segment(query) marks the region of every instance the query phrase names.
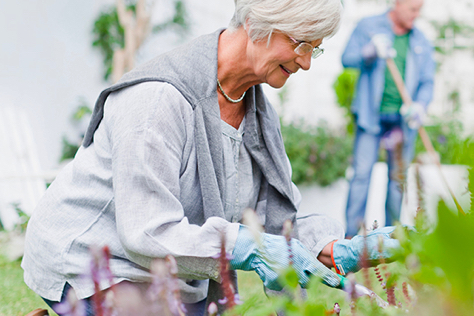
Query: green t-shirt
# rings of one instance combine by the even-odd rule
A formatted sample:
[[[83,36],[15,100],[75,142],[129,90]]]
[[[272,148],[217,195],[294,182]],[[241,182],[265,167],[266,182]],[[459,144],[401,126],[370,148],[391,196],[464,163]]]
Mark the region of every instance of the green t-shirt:
[[[401,106],[403,102],[401,97],[396,86],[392,76],[388,68],[386,68],[385,73],[385,85],[383,94],[382,101],[380,108],[380,113],[398,113]],[[399,36],[395,36],[394,39],[393,47],[396,51],[397,55],[394,59],[394,61],[400,71],[403,80],[405,76],[405,71],[406,57],[408,49],[409,43],[409,33]]]

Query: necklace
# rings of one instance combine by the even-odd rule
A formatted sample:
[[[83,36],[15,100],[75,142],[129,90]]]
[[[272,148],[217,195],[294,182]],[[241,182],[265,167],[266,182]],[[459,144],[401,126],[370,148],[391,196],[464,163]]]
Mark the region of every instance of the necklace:
[[[235,100],[235,99],[230,98],[224,91],[219,81],[219,79],[217,79],[217,82],[219,89],[223,95],[229,102],[234,103],[238,103],[244,99],[246,92],[244,92],[240,98]]]

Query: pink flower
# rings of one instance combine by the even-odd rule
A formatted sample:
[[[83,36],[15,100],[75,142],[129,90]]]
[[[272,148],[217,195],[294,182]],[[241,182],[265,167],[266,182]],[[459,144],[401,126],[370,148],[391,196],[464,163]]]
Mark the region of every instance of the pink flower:
[[[208,307],[208,312],[209,316],[217,316],[218,310],[217,305],[213,302],[211,302]]]

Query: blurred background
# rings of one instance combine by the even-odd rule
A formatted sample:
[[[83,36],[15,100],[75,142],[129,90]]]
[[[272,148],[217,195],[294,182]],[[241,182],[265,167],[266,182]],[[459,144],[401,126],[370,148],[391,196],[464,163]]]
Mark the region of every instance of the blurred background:
[[[115,0],[85,0],[81,1],[61,0],[19,0],[15,1],[0,1],[0,166],[0,218],[3,226],[13,227],[21,217],[22,212],[30,214],[37,200],[65,162],[73,156],[87,126],[90,111],[100,91],[112,83],[110,50],[121,47],[124,38],[117,26]],[[265,85],[265,91],[281,116],[286,146],[294,169],[294,181],[299,185],[304,197],[301,212],[313,210],[329,214],[343,221],[352,142],[352,128],[348,107],[357,75],[343,70],[340,60],[342,52],[355,25],[361,18],[388,10],[391,0],[343,0],[345,9],[341,30],[333,37],[324,41],[325,54],[314,62],[310,70],[291,77],[285,87],[277,90]],[[427,36],[436,48],[437,70],[434,99],[430,107],[427,128],[444,165],[462,165],[462,161],[457,161],[452,146],[467,140],[474,131],[474,21],[474,3],[470,0],[426,0],[417,25]],[[147,0],[150,30],[134,56],[135,66],[180,45],[200,35],[212,32],[227,25],[232,16],[234,5],[233,0],[156,0],[153,5]],[[368,221],[378,218],[384,195],[376,189],[384,187],[384,166],[382,162],[373,176],[378,178],[374,183],[368,208],[372,208],[374,216],[368,209]],[[463,194],[465,171],[456,168],[451,181],[459,194]],[[127,6],[134,9],[136,1],[124,1]],[[402,216],[406,222],[410,222],[410,216]]]

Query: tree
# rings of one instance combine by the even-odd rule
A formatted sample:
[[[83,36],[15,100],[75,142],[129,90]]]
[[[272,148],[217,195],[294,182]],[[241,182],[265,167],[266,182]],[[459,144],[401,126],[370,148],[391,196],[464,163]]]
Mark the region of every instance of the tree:
[[[116,0],[117,12],[118,20],[124,31],[124,43],[123,48],[114,49],[112,69],[112,79],[114,82],[118,81],[123,74],[134,67],[134,60],[135,54],[145,38],[149,34],[150,28],[150,14],[147,12],[145,0],[138,0],[135,8],[135,12],[127,9],[123,0]],[[152,4],[153,7],[154,2]]]
[[[174,27],[176,31],[185,32],[189,29],[186,20],[186,12],[184,4],[181,0],[173,0],[175,11],[173,16],[163,23],[153,26],[150,24],[152,8],[154,7],[154,0],[147,6],[146,0],[139,0],[126,4],[124,0],[116,0],[116,5],[107,9],[100,13],[94,24],[93,33],[94,37],[93,46],[98,48],[103,53],[105,70],[104,75],[105,81],[111,78],[114,83],[126,72],[132,69],[134,65],[135,54],[150,32],[157,33],[165,30]]]

